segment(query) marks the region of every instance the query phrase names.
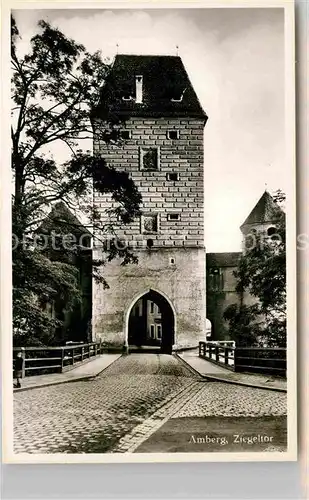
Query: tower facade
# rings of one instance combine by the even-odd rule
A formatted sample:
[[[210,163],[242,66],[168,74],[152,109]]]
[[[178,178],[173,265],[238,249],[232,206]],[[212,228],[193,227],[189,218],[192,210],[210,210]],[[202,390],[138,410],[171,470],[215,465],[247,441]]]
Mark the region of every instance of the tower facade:
[[[204,229],[204,128],[207,117],[202,109],[180,58],[171,56],[142,56],[116,55],[110,78],[104,86],[101,103],[94,116],[95,127],[103,126],[114,114],[121,117],[123,125],[121,144],[107,145],[95,140],[93,149],[105,158],[107,164],[117,169],[128,172],[142,195],[141,216],[132,223],[119,228],[117,235],[131,246],[138,258],[138,263],[121,266],[119,260],[115,258],[102,269],[109,288],[93,283],[93,335],[112,348],[152,345],[158,347],[165,352],[171,352],[172,348],[196,346],[200,339],[205,339],[206,305]],[[109,197],[94,193],[94,204],[100,210],[103,220],[109,223],[107,210],[114,205]],[[94,258],[101,258],[102,250],[99,246],[94,248]]]

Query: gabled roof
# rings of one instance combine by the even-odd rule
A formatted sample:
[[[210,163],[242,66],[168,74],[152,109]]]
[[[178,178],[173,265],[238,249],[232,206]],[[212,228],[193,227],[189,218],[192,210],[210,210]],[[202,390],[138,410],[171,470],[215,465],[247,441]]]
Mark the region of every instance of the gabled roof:
[[[215,267],[237,267],[239,260],[241,256],[241,252],[219,252],[217,253],[206,253],[206,268],[209,269]]]
[[[249,215],[243,224],[240,226],[241,228],[247,225],[261,224],[268,223],[275,223],[285,214],[269,193],[265,191]]]
[[[207,120],[207,117],[200,104],[180,57],[176,56],[144,55],[117,55],[108,77],[102,89],[100,103],[93,112],[93,117],[107,118],[115,114],[123,117],[136,116],[180,116],[201,118]],[[135,102],[135,78],[138,74],[143,76],[143,102],[139,104]],[[131,98],[131,100],[123,100],[123,97]],[[181,99],[178,103],[173,100]]]

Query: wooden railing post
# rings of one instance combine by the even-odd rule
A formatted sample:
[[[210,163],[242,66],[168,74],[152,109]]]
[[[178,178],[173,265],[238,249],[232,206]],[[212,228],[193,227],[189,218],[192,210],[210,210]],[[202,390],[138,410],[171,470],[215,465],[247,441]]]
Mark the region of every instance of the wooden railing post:
[[[74,348],[72,348],[72,365],[74,365]]]
[[[84,348],[82,345],[81,350],[81,362],[83,362],[84,356]]]
[[[206,355],[206,343],[201,341],[200,343],[199,341],[199,356],[201,357],[205,357]]]
[[[100,337],[99,350],[100,356],[102,353],[102,340]]]
[[[215,347],[215,357],[217,363],[219,360],[219,347],[217,344]]]
[[[96,342],[94,348],[95,354],[94,354],[96,358],[97,354],[97,344]]]
[[[234,354],[234,370],[235,372],[238,371],[238,364],[237,359],[238,351],[236,346],[235,345]]]
[[[225,365],[228,365],[229,363],[229,349],[230,348],[226,347],[224,349],[224,361]]]

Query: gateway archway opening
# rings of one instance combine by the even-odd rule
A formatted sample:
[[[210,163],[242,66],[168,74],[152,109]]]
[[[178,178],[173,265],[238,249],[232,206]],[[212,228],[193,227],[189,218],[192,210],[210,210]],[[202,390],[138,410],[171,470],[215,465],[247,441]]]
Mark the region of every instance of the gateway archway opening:
[[[129,318],[128,331],[128,337],[129,351],[131,346],[138,349],[148,348],[148,350],[158,350],[161,352],[171,354],[174,342],[175,330],[175,322],[174,313],[171,306],[166,298],[156,291],[151,290],[137,300],[132,307]]]

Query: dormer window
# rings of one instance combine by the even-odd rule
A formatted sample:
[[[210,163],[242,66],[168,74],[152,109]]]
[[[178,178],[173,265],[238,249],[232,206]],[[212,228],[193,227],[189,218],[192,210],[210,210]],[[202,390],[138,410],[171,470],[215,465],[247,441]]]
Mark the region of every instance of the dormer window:
[[[143,76],[141,75],[136,75],[135,78],[135,84],[132,85],[133,82],[125,84],[122,89],[122,100],[125,101],[129,101],[127,102],[133,101],[138,104],[141,104],[143,101]]]

